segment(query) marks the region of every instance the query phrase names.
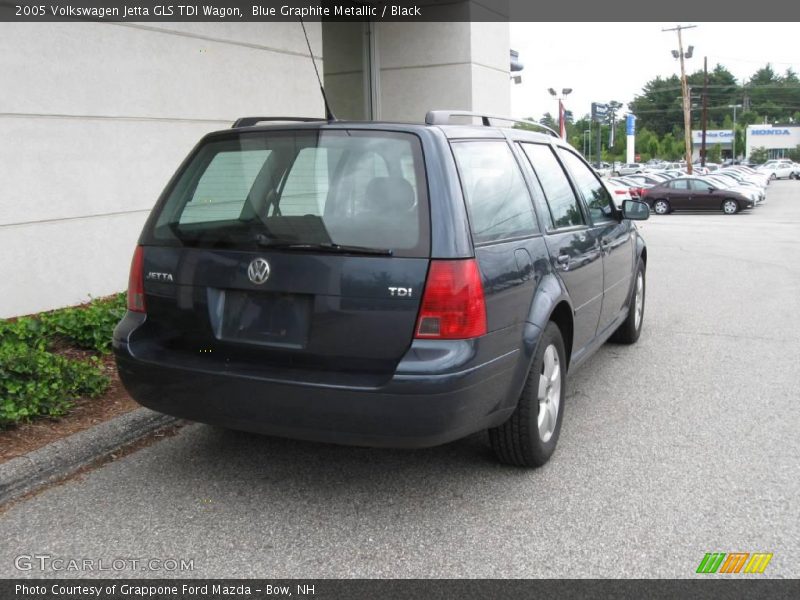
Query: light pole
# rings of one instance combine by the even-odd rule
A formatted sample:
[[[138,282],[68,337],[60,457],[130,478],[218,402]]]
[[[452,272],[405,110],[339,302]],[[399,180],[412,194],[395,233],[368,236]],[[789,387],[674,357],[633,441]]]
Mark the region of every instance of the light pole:
[[[694,47],[690,45],[684,54],[683,48],[681,31],[685,29],[693,28],[697,26],[681,26],[679,25],[674,28],[666,29],[662,29],[662,31],[677,31],[679,50],[672,50],[672,56],[680,61],[682,95],[684,119],[685,149],[687,168],[687,173],[692,175],[691,125],[690,110],[690,101],[685,70],[684,60],[692,57]]]
[[[568,95],[574,90],[571,88],[562,88],[558,106],[558,115],[559,135],[564,139],[566,139],[566,126],[565,119],[563,115],[565,111],[563,103],[567,95]],[[554,97],[558,97],[558,94],[554,88],[547,88],[550,95]]]
[[[589,151],[591,148],[591,129],[586,129],[583,133],[583,153],[588,162],[591,162],[589,158],[591,158],[587,154],[587,133],[588,135],[588,145]]]
[[[732,147],[732,160],[735,161],[736,159],[736,109],[743,106],[740,104],[733,105],[728,105],[728,108],[733,108],[733,127],[732,134],[733,132]]]

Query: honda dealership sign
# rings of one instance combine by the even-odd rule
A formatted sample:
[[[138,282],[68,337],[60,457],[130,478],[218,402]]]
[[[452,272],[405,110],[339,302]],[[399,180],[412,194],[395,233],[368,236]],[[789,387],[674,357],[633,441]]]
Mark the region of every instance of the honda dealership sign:
[[[782,157],[787,155],[788,151],[796,148],[800,143],[800,126],[794,125],[782,125],[755,124],[747,126],[746,132],[746,156],[750,156],[753,149],[762,147],[768,149],[770,158]]]

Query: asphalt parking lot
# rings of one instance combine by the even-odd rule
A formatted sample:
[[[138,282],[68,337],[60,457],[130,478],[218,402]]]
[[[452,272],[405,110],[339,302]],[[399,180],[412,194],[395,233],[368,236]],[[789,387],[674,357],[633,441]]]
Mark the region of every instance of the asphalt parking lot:
[[[0,576],[109,576],[108,572],[17,571],[13,560],[20,554],[46,554],[67,558],[193,558],[194,571],[180,573],[121,571],[114,576],[275,577],[691,577],[706,552],[770,552],[775,554],[763,577],[800,577],[800,367],[800,180],[773,182],[765,205],[741,214],[676,214],[652,218],[640,225],[649,247],[644,333],[636,346],[607,345],[571,378],[559,448],[548,465],[534,472],[496,465],[483,435],[424,451],[376,450],[304,443],[238,433],[197,425],[0,512]]]

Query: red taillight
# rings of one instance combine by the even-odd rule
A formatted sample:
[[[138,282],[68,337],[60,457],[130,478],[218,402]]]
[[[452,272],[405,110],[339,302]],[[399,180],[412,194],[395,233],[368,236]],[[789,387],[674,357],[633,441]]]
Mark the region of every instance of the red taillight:
[[[477,337],[487,333],[485,300],[478,266],[474,258],[465,260],[432,260],[430,266],[419,315],[415,337],[425,339],[461,339]]]
[[[143,246],[137,246],[133,256],[130,272],[127,299],[127,306],[128,310],[142,313],[146,312],[144,291],[143,286],[144,279],[143,264]]]
[[[615,189],[614,191],[616,195],[625,195],[629,193],[627,190],[621,189]]]

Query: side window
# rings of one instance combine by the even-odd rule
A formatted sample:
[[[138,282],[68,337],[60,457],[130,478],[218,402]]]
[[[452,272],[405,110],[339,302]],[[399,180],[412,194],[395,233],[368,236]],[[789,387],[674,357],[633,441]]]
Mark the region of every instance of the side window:
[[[269,150],[250,150],[246,151],[220,152],[215,155],[198,182],[191,199],[186,204],[180,216],[179,223],[211,222],[237,219],[240,215],[245,202],[255,179],[265,162],[270,152]]]
[[[679,180],[675,180],[672,182],[672,186],[674,189],[681,190],[687,190],[688,188],[688,181],[683,179],[677,179]]]
[[[694,179],[690,181],[691,188],[693,191],[704,192],[708,192],[709,183],[700,180]]]
[[[560,154],[580,191],[589,210],[593,223],[613,221],[613,210],[612,199],[606,187],[589,167],[573,153],[567,150],[560,150]]]
[[[584,225],[585,220],[577,198],[561,165],[549,145],[529,143],[523,143],[522,146],[543,189],[556,228],[570,227]]]
[[[482,243],[533,235],[538,231],[531,199],[518,165],[508,145],[503,141],[483,141],[479,142],[456,142],[452,146],[467,203],[474,242]]]

